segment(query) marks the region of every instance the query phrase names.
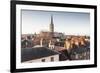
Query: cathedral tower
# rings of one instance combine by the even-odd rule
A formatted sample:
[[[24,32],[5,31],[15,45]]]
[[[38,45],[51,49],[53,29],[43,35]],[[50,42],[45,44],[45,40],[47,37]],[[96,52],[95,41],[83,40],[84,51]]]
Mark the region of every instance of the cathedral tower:
[[[50,31],[52,34],[53,36],[54,30],[54,26],[53,21],[53,17],[51,15],[51,20],[50,27]]]

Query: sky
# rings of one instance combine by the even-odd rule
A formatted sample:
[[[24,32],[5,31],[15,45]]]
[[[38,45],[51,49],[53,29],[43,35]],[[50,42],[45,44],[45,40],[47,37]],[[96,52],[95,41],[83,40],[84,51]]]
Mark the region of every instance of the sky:
[[[51,19],[51,16],[53,16],[54,30],[56,32],[61,32],[67,35],[90,35],[90,13],[76,12],[60,12],[48,11],[44,11],[28,10],[21,10],[21,18],[22,22],[21,20],[22,30],[22,34],[30,34],[39,33],[41,31],[49,31],[49,27]]]

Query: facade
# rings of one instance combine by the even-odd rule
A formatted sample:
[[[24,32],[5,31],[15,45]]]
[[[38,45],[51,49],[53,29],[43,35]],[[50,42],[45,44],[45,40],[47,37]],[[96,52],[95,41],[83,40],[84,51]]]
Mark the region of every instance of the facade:
[[[55,62],[59,61],[59,55],[54,55],[52,56],[44,57],[37,59],[30,60],[28,61],[23,62],[25,63],[29,63],[42,62]]]
[[[70,54],[72,60],[86,60],[90,59],[90,47],[89,49],[87,45],[86,47],[83,47],[71,49]]]

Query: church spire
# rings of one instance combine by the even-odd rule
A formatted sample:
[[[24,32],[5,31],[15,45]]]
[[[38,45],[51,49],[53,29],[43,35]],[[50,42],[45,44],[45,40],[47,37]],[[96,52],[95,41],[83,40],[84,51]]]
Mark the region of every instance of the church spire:
[[[51,24],[53,24],[53,18],[51,14]]]
[[[54,32],[54,27],[53,20],[53,16],[51,14],[51,19],[50,28],[50,32],[54,33],[52,32]]]

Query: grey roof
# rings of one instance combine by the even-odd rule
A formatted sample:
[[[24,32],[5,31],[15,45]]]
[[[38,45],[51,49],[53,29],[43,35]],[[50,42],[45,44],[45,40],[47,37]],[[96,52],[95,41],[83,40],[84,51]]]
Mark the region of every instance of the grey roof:
[[[70,52],[73,53],[81,54],[81,53],[85,52],[90,51],[90,50],[89,46],[85,46],[85,47],[73,48],[72,48]]]
[[[35,59],[39,59],[40,58],[54,55],[59,54],[59,53],[49,49],[45,47],[34,47],[32,48],[22,48],[21,51],[21,62],[27,61]]]

